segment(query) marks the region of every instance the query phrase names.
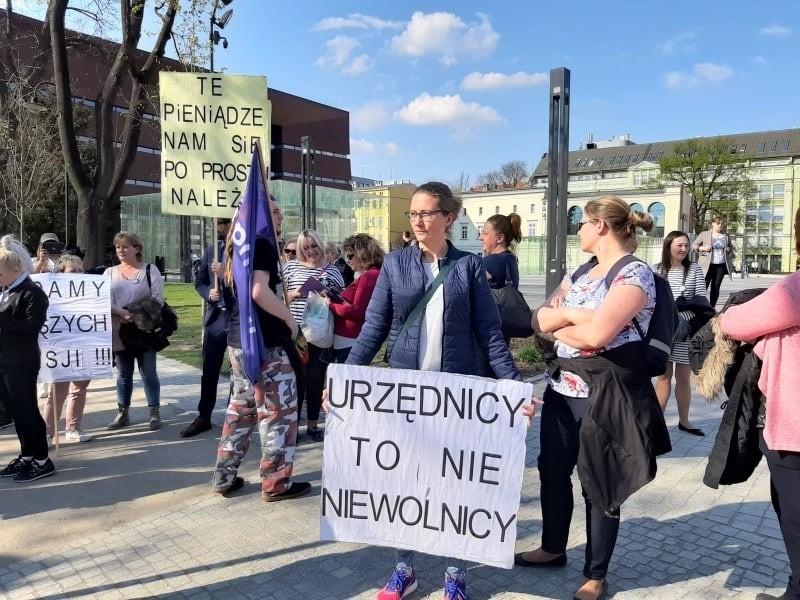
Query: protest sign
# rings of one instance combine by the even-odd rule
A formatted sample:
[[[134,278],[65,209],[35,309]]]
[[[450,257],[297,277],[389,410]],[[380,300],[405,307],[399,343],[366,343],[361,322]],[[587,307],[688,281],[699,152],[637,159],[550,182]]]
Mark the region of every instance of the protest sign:
[[[41,365],[38,380],[44,382],[74,381],[112,378],[112,335],[110,303],[110,278],[101,275],[45,273],[31,275],[32,280],[43,289],[49,300],[47,318],[40,333]]]
[[[262,76],[225,75],[216,73],[179,73],[162,71],[159,76],[161,147],[161,183],[162,213],[211,217],[231,218],[245,190],[254,145],[259,142],[266,151],[264,159],[269,164],[270,107],[267,98],[267,78]]]
[[[527,422],[520,409],[532,400],[533,384],[441,373],[332,364],[328,368],[328,414],[326,424],[321,515],[321,539],[365,543],[419,551],[435,555],[453,557],[499,567],[512,568],[524,463]]]

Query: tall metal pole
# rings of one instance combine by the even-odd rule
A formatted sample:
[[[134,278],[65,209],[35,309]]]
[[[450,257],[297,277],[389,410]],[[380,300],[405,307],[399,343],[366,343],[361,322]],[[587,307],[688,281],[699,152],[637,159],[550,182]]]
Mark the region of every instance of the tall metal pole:
[[[69,198],[68,191],[68,176],[66,167],[65,163],[64,170],[64,204],[65,226],[65,237],[64,241],[65,245],[69,245],[69,222],[68,199]]]
[[[570,71],[565,68],[557,68],[550,71],[550,113],[549,130],[547,203],[548,207],[547,222],[547,255],[546,292],[548,296],[560,285],[566,271],[567,209],[569,140]]]

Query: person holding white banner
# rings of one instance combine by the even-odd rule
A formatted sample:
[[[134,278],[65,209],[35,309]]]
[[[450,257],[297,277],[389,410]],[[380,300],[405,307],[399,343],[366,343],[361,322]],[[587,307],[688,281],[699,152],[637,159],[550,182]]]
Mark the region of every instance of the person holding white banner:
[[[81,426],[86,400],[86,391],[91,381],[86,379],[78,381],[61,381],[50,384],[48,399],[44,406],[43,416],[47,430],[48,446],[52,443],[53,436],[55,432],[54,421],[60,420],[63,407],[66,401],[67,405],[65,438],[70,441],[85,442],[92,440],[93,436],[81,430]],[[73,255],[62,255],[56,263],[55,268],[55,273],[71,273],[80,274],[84,272],[83,264],[80,257]]]
[[[366,320],[347,360],[347,364],[369,365],[388,337],[388,363],[391,368],[412,369],[522,380],[503,338],[499,313],[488,285],[483,264],[479,256],[459,250],[447,239],[451,227],[461,211],[462,203],[444,183],[430,182],[418,187],[413,194],[407,215],[418,243],[407,246],[387,255],[366,313]],[[394,574],[377,596],[378,600],[401,600],[417,588],[413,551],[398,550]],[[444,600],[467,600],[465,576],[466,568],[462,561],[452,561],[445,574]]]
[[[0,471],[0,477],[11,477],[16,482],[26,483],[55,474],[55,468],[48,456],[45,426],[37,405],[36,383],[40,365],[39,333],[46,319],[49,302],[45,292],[32,281],[29,275],[32,265],[30,257],[22,244],[8,234],[0,240],[0,346],[0,401],[13,419],[20,444],[20,455]]]
[[[632,211],[627,203],[616,197],[604,197],[587,202],[578,231],[582,251],[593,254],[597,260],[595,267],[568,274],[556,294],[559,300],[537,310],[532,320],[535,331],[555,334],[555,357],[548,362],[548,385],[543,397],[538,465],[541,480],[542,540],[540,548],[515,555],[515,564],[526,567],[563,567],[567,561],[566,549],[573,510],[572,473],[577,463],[586,509],[587,542],[583,572],[586,580],[573,596],[579,600],[597,600],[605,593],[608,568],[615,547],[620,521],[620,505],[627,497],[655,476],[656,456],[671,450],[666,425],[644,362],[642,339],[638,331],[647,331],[657,302],[654,275],[648,265],[638,259],[623,264],[607,289],[605,277],[618,261],[635,251],[637,227],[649,231],[654,225],[649,215]]]

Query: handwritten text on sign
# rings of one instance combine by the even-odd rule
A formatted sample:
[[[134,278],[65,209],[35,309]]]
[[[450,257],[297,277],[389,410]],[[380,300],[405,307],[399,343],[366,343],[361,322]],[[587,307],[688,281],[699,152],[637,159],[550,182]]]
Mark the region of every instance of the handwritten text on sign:
[[[73,381],[112,378],[111,324],[109,278],[102,275],[87,275],[46,273],[30,275],[34,282],[48,295],[49,303],[47,318],[40,333],[41,365],[38,380],[44,382]]]
[[[527,421],[520,411],[533,395],[532,384],[440,373],[331,364],[328,369],[328,394],[330,409],[326,422],[321,519],[321,539],[375,544],[458,558],[505,568],[512,568],[524,462]]]
[[[161,181],[162,213],[231,218],[245,189],[254,144],[259,143],[264,150],[265,162],[269,161],[270,114],[266,77],[199,73],[160,72]]]

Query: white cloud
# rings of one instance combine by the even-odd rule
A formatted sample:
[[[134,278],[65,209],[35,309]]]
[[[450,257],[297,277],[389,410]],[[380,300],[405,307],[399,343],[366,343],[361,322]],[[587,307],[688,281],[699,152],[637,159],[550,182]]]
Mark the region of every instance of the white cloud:
[[[759,32],[760,34],[771,37],[787,37],[793,33],[791,29],[783,26],[777,25],[772,25],[772,26],[761,28]]]
[[[693,30],[689,30],[689,31],[681,33],[667,41],[657,44],[663,55],[673,55],[677,50],[686,51],[693,50],[696,46],[691,41],[695,39],[696,35]]]
[[[717,83],[733,77],[734,73],[733,69],[726,65],[720,65],[712,63],[698,63],[694,65],[691,73],[683,72],[672,72],[665,74],[664,78],[666,87],[673,89],[679,89],[699,86],[708,83]]]
[[[339,69],[343,74],[353,76],[361,74],[372,66],[373,61],[365,54],[353,57],[354,51],[362,45],[357,39],[346,36],[338,36],[325,43],[326,54],[317,59],[315,64],[324,68],[332,68]]]
[[[526,73],[521,71],[511,75],[493,72],[487,73],[472,72],[462,80],[461,85],[462,89],[469,90],[484,90],[533,86],[547,83],[549,80],[549,74],[545,73]]]
[[[350,148],[351,154],[359,153],[364,154],[373,154],[375,151],[375,144],[364,139],[358,139],[350,138]]]
[[[765,57],[759,55],[755,57],[751,60],[756,64],[761,65],[763,65],[767,64],[767,61]]]
[[[370,131],[386,125],[391,116],[387,107],[381,103],[367,103],[350,112],[350,121],[353,128],[360,131]]]
[[[429,13],[415,12],[404,31],[392,39],[391,47],[394,52],[400,55],[415,57],[430,55],[438,56],[440,62],[448,66],[457,63],[460,57],[481,57],[489,55],[496,47],[501,36],[494,31],[486,15],[478,13],[479,23],[467,24],[459,17],[452,13],[441,12]]]
[[[464,141],[471,138],[477,129],[500,124],[504,124],[506,120],[492,107],[469,102],[464,102],[459,95],[434,96],[424,93],[393,114],[393,119],[405,124],[419,126],[440,126],[452,129],[455,139]]]
[[[312,29],[312,31],[321,31],[334,30],[348,28],[371,29],[379,30],[384,29],[400,29],[406,24],[401,21],[389,21],[354,12],[346,17],[332,17],[326,18],[317,23]]]
[[[402,153],[399,145],[393,142],[388,142],[383,145],[384,152],[389,156],[398,156]]]

